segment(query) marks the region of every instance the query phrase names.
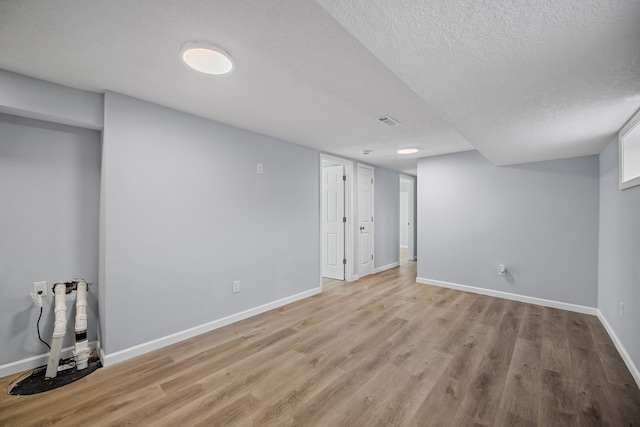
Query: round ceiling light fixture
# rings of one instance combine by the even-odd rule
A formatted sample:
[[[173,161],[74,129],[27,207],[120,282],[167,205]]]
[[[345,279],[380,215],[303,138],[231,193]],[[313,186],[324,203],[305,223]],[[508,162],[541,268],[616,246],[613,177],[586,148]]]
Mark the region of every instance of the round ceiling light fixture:
[[[411,154],[415,153],[419,151],[417,148],[405,148],[397,151],[398,154]]]
[[[203,73],[217,75],[228,73],[233,67],[232,59],[229,53],[223,49],[204,42],[189,42],[184,45],[181,50],[181,55],[184,62],[192,68]]]

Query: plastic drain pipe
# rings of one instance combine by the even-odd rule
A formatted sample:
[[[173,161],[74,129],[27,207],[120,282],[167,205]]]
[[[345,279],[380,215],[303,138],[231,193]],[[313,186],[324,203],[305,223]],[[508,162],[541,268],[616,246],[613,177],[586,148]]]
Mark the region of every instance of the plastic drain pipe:
[[[75,279],[77,292],[75,326],[75,345],[73,353],[76,364],[76,369],[81,370],[88,367],[88,363],[89,349],[87,337],[87,283],[82,279]]]
[[[58,283],[54,285],[55,301],[54,313],[55,317],[54,329],[51,347],[45,378],[53,378],[57,376],[57,371],[61,354],[62,346],[66,331],[66,283]]]

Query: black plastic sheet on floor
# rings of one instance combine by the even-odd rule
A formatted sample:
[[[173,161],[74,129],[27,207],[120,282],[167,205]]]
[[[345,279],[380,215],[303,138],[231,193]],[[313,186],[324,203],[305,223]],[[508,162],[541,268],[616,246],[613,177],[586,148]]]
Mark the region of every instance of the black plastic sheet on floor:
[[[102,366],[100,360],[96,358],[88,360],[88,367],[79,371],[75,367],[62,371],[58,371],[56,378],[45,379],[46,366],[42,366],[35,369],[28,376],[20,378],[12,383],[8,390],[9,395],[31,395],[40,393],[55,389],[74,382],[87,376]]]

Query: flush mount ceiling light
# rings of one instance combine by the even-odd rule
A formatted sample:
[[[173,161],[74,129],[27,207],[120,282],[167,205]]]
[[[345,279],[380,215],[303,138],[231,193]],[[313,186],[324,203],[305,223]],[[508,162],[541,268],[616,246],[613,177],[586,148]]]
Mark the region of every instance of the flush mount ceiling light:
[[[213,45],[201,42],[189,42],[184,45],[181,50],[181,55],[184,62],[192,68],[203,73],[216,75],[228,73],[233,67],[231,55],[223,49]]]
[[[398,154],[411,154],[415,153],[419,151],[417,148],[405,148],[397,151]]]

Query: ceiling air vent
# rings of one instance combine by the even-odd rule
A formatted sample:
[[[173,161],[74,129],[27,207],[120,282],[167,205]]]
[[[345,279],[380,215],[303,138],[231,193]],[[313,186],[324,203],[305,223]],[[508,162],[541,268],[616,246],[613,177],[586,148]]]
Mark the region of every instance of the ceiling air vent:
[[[393,118],[389,116],[383,116],[376,119],[380,122],[388,126],[392,126],[400,124],[398,121]]]

